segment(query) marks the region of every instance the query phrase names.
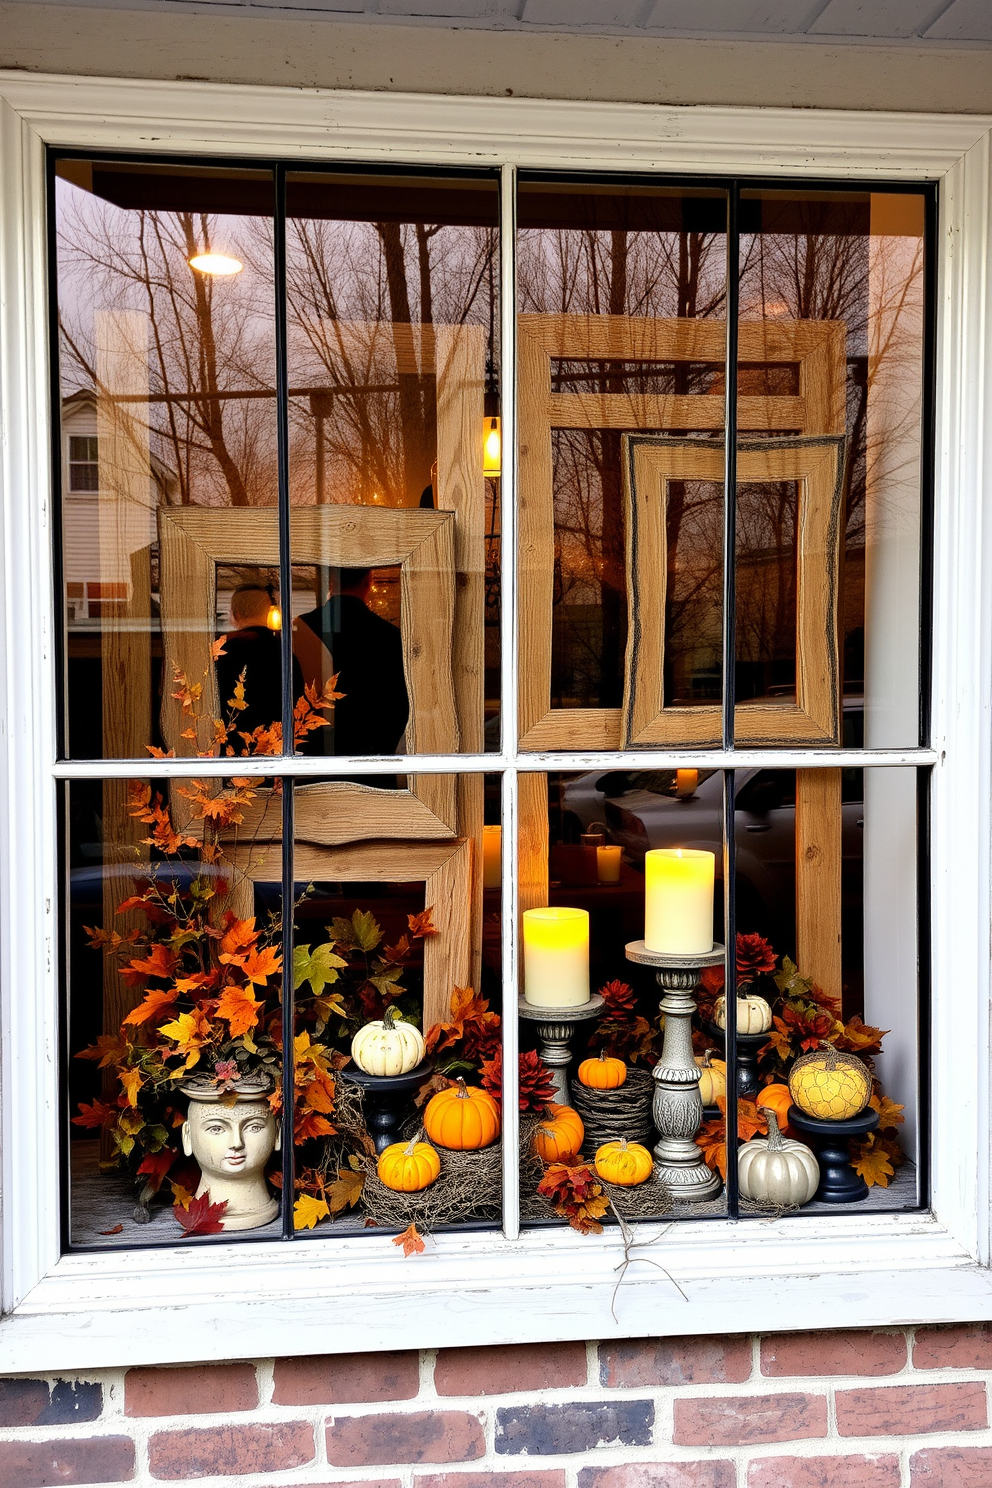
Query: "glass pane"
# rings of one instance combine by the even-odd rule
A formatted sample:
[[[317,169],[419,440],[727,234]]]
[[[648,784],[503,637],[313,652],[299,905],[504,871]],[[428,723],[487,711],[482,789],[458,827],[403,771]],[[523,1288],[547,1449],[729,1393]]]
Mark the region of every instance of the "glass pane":
[[[414,1223],[421,1234],[461,1226],[496,1227],[502,1215],[501,921],[499,780],[496,776],[420,777],[399,780],[391,792],[339,781],[295,785],[295,984],[297,1123],[295,1211],[297,1229],[333,1236],[382,1229],[402,1231]],[[479,814],[479,838],[422,836],[425,785],[458,795]],[[270,832],[259,832],[236,850],[257,886],[277,874],[281,853]],[[331,1071],[330,1100],[323,1070]]]
[[[279,816],[280,798],[273,788],[246,782],[143,781],[77,781],[64,786],[67,902],[65,953],[68,1106],[67,1227],[70,1247],[175,1245],[236,1232],[246,1238],[272,1238],[281,1234],[279,1123],[282,1071],[282,962],[280,881],[255,885],[238,860],[239,824],[253,830]]]
[[[702,743],[720,689],[723,487],[719,442],[724,422],[727,197],[719,190],[607,185],[578,186],[524,178],[518,197],[518,295],[521,517],[521,734],[524,747],[615,748],[631,742]],[[701,716],[690,720],[676,709],[699,708]]]
[[[737,554],[737,741],[907,747],[919,740],[921,516],[925,309],[924,247],[925,195],[921,192],[785,191],[744,191],[741,198]]]
[[[918,772],[910,769],[779,770],[754,768],[736,772],[738,1042],[741,1136],[762,1139],[768,1105],[787,1128],[786,1134],[820,1156],[820,1197],[807,1204],[796,1192],[776,1196],[759,1184],[753,1197],[765,1209],[801,1204],[803,1211],[820,1214],[858,1205],[874,1210],[914,1209],[921,1201],[918,1180],[921,1142],[918,964]],[[838,1069],[819,1068],[832,1062],[831,1045],[839,1054]],[[813,1066],[799,1087],[804,1056]],[[862,1113],[854,1108],[870,1094],[872,1105]],[[748,1208],[746,1185],[742,1187],[742,1211]]]
[[[520,1009],[522,1127],[544,1161],[524,1160],[521,1175],[521,1214],[526,1223],[616,1223],[615,1211],[630,1223],[666,1215],[689,1218],[725,1216],[725,1108],[722,1060],[707,1064],[706,1053],[717,1041],[696,1010],[710,1006],[722,978],[722,773],[707,771],[640,771],[521,777],[522,994]],[[549,1119],[542,1112],[553,1085],[553,1102],[576,1111],[582,1123],[581,1146],[567,1144],[569,1117]],[[661,862],[661,871],[674,866],[677,880],[659,885],[656,859],[645,861],[648,847],[704,850]],[[673,920],[664,911],[681,893],[681,869],[697,874]],[[687,952],[683,975],[651,954]],[[662,1156],[655,1147],[663,1136],[675,1145]],[[603,1149],[626,1140],[632,1154]],[[623,1171],[628,1158],[642,1166],[631,1175]],[[654,1073],[664,1067],[675,1073],[669,1082]],[[683,938],[690,919],[693,945]],[[554,1171],[556,1161],[573,1172]]]
[[[498,506],[500,476],[498,191],[496,179],[292,172],[287,180],[287,275],[290,400],[294,647],[301,683],[337,693],[329,724],[298,742],[304,753],[325,755],[476,752],[499,746]]]
[[[270,172],[119,162],[65,160],[57,162],[55,184],[63,461],[62,552],[65,616],[65,748],[72,757],[147,757],[148,745],[190,755],[207,746],[177,697],[177,673],[203,692],[204,714],[224,719],[235,753],[272,742],[260,734],[250,746],[228,700],[230,679],[247,664],[246,695],[253,729],[278,723],[279,650],[269,614],[278,604],[275,366],[272,227],[273,181]],[[210,644],[228,626],[233,632],[223,676],[215,676]]]

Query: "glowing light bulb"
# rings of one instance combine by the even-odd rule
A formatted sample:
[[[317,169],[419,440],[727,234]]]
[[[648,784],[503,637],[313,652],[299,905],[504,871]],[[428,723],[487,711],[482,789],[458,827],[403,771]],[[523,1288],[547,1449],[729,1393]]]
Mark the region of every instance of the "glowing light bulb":
[[[282,618],[281,611],[278,605],[273,602],[268,611],[266,622],[267,627],[273,631],[280,631],[282,627]]]
[[[242,272],[244,265],[240,260],[230,255],[216,252],[203,252],[190,257],[188,261],[191,268],[202,273],[220,276],[232,276]]]
[[[501,437],[500,418],[494,415],[484,417],[483,428],[483,476],[499,477],[501,473]]]

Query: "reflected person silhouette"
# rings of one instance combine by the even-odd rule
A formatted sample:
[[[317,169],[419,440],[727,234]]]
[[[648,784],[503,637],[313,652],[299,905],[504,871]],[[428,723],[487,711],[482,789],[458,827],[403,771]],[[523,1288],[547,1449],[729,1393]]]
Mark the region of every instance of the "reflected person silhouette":
[[[368,607],[373,572],[366,568],[343,568],[335,571],[335,581],[324,605],[301,616],[294,626],[294,650],[305,681],[315,682],[319,688],[337,672],[337,690],[345,695],[335,705],[332,729],[318,730],[306,741],[308,753],[344,755],[392,755],[401,751],[409,710],[400,630]],[[390,783],[389,777],[379,777],[367,783],[383,786]]]
[[[237,732],[231,739],[237,749],[238,733],[250,734],[260,727],[269,729],[282,718],[282,672],[280,632],[269,628],[267,621],[273,602],[273,592],[261,584],[243,584],[233,591],[230,603],[232,628],[224,638],[224,653],[215,661],[222,716],[226,719],[237,682],[244,671],[244,695],[246,707],[237,714]],[[302,674],[294,657],[293,694],[295,700],[303,691]]]

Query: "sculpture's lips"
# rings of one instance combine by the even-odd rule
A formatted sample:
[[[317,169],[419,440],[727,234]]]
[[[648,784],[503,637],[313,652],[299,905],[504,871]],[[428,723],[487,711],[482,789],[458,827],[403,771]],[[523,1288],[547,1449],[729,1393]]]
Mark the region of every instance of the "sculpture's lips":
[[[224,1162],[227,1167],[240,1167],[244,1165],[246,1161],[246,1156],[242,1155],[243,1156],[233,1156],[225,1158]]]

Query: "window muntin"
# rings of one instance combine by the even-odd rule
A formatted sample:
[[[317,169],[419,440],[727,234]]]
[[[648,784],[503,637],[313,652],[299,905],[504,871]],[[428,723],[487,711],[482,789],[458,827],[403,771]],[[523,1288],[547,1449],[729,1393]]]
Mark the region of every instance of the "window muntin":
[[[513,787],[512,783],[514,778],[513,769],[513,761],[512,759],[508,761],[510,772],[511,791]],[[555,375],[560,377],[564,375],[568,370],[567,368],[563,370],[562,368],[558,368]],[[529,777],[525,775],[521,777],[522,780]],[[700,760],[701,764],[705,757],[703,755]],[[786,393],[783,393],[783,396],[790,396]],[[329,766],[329,769],[333,769],[333,767]],[[473,772],[473,777],[475,776],[475,772]]]

